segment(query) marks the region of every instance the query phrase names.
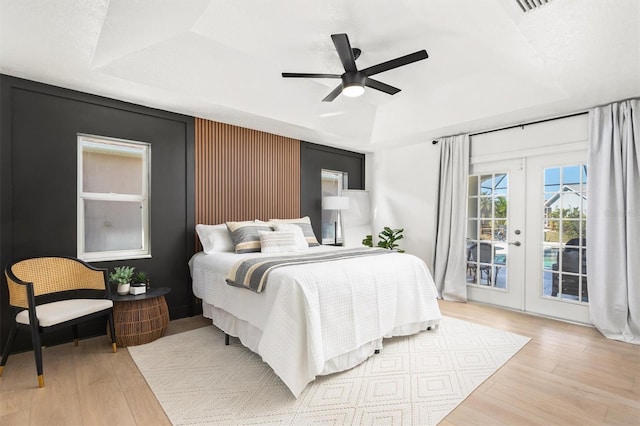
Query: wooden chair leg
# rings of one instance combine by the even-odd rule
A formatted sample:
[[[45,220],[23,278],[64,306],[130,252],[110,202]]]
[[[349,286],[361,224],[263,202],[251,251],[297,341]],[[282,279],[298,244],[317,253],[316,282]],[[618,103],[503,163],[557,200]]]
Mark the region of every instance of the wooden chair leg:
[[[31,332],[32,342],[36,363],[37,372],[38,376],[38,386],[43,389],[44,386],[44,382],[42,356],[42,352],[40,334],[37,327],[31,327]]]
[[[78,347],[79,343],[78,325],[76,324],[74,324],[73,326],[72,324],[72,329],[74,340],[74,346]]]
[[[10,350],[15,340],[17,333],[17,328],[14,320],[11,325],[10,331],[5,347],[3,351],[2,358],[0,362],[0,377],[2,374],[2,372],[10,354]]]
[[[109,326],[112,344],[112,347],[113,353],[116,353],[117,351],[116,339],[115,328],[113,313],[113,311],[110,311],[107,319]]]

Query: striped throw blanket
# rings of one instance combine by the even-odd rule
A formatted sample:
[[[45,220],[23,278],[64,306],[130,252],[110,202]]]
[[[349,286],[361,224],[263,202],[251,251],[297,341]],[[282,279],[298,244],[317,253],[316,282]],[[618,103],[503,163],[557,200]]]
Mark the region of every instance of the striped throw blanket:
[[[366,248],[360,248],[333,250],[320,253],[293,253],[285,256],[257,257],[240,260],[233,266],[226,280],[227,284],[248,289],[260,293],[265,287],[268,276],[271,271],[277,268],[285,266],[321,262],[326,262],[358,257],[385,254],[391,253],[391,251],[380,248]]]

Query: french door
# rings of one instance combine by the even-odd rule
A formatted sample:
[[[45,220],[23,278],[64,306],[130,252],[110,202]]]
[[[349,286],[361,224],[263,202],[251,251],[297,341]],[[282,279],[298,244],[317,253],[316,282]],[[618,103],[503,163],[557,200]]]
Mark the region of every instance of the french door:
[[[590,323],[589,317],[586,254],[586,221],[588,173],[586,162],[586,152],[581,151],[549,156],[530,157],[527,161],[527,177],[526,190],[528,197],[526,231],[531,238],[526,240],[526,311],[582,323]]]
[[[505,307],[589,324],[586,264],[586,191],[587,185],[586,152],[573,152],[562,154],[548,155],[473,164],[470,173],[468,189],[467,236],[466,251],[466,279],[469,299]]]
[[[468,197],[466,260],[468,298],[474,300],[520,310],[524,310],[524,248],[522,244],[524,225],[524,191],[520,190],[525,184],[524,164],[522,160],[510,160],[473,165],[469,178]]]

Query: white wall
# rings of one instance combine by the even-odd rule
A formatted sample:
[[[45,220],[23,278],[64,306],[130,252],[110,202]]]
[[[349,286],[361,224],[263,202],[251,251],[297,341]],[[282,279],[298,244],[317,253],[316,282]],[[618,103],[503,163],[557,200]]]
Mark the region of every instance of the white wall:
[[[558,119],[535,124],[482,134],[470,137],[470,154],[472,163],[512,158],[530,157],[539,154],[545,154],[550,152],[560,152],[561,150],[586,149],[589,129],[588,114],[582,114],[576,116]]]
[[[383,150],[367,155],[367,187],[371,192],[373,215],[374,245],[378,233],[386,226],[393,228],[404,228],[404,239],[399,241],[400,248],[423,259],[431,269],[435,244],[437,192],[439,173],[439,146],[429,142],[403,147]]]

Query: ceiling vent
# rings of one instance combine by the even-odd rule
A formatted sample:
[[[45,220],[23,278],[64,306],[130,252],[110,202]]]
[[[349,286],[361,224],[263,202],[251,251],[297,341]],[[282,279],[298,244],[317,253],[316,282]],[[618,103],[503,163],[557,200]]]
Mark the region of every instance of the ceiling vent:
[[[536,9],[550,2],[552,0],[515,0],[518,5],[522,10],[525,13]]]

